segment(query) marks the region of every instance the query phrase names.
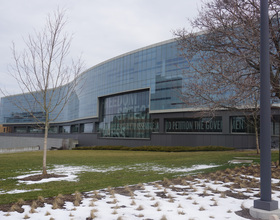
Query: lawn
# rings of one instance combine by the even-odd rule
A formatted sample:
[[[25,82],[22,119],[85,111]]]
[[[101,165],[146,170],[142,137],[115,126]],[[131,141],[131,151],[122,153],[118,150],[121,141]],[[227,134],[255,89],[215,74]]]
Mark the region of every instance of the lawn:
[[[205,170],[200,170],[200,172],[210,172],[217,169],[224,169],[230,167],[237,166],[227,163],[236,157],[251,157],[256,162],[260,161],[258,156],[254,155],[255,151],[234,151],[208,152],[153,152],[131,151],[104,151],[82,150],[80,151],[49,151],[47,162],[49,171],[58,166],[70,167],[74,169],[77,167],[84,167],[83,171],[79,173],[77,181],[65,181],[31,184],[20,183],[15,177],[41,170],[42,158],[42,152],[31,152],[7,154],[0,154],[0,204],[5,204],[17,201],[20,198],[26,200],[35,199],[39,196],[50,197],[60,194],[70,194],[76,191],[83,192],[105,188],[109,186],[114,187],[161,180],[164,178],[174,178],[180,175],[187,175],[185,168],[189,168],[195,165],[199,165],[203,164],[208,165],[212,164],[220,166]],[[30,192],[10,194],[6,193],[15,190],[30,190]],[[271,154],[274,161],[278,159],[278,151]]]

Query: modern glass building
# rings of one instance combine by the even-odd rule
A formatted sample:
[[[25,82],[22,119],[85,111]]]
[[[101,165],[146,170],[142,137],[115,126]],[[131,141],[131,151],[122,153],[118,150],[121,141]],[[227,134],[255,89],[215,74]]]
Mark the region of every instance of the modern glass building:
[[[184,69],[189,68],[186,61],[179,55],[176,40],[172,39],[127,53],[103,62],[87,70],[79,76],[80,77],[78,88],[69,101],[63,111],[56,120],[52,122],[49,131],[50,137],[61,137],[78,139],[80,145],[120,145],[131,146],[148,145],[183,146],[218,145],[240,148],[255,148],[254,132],[248,118],[239,112],[218,111],[215,117],[202,117],[190,106],[186,106],[181,98],[181,92],[188,77],[184,74]],[[16,107],[11,100],[20,100],[24,103],[32,103],[32,96],[27,94],[1,98],[1,123],[5,127],[9,127],[8,131],[12,131],[13,135],[43,135],[43,130],[38,127],[35,120],[27,113]],[[36,117],[43,120],[45,116],[39,106],[26,104],[26,108],[30,109]],[[278,136],[279,132],[279,120],[272,120],[273,133]]]

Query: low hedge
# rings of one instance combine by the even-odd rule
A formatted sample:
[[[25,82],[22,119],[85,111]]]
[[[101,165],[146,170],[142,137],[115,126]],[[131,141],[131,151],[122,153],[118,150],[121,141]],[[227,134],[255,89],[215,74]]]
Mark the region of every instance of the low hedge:
[[[228,151],[236,149],[234,148],[219,146],[200,146],[196,147],[182,146],[141,146],[137,147],[117,146],[86,146],[84,147],[83,146],[79,147],[73,148],[73,150],[117,150],[136,151],[147,151],[166,152],[182,152],[201,151]]]

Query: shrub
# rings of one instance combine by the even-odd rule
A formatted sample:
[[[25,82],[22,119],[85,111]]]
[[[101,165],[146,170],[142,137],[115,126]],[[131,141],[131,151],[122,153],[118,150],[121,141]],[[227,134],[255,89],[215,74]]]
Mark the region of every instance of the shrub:
[[[225,147],[221,146],[200,146],[196,147],[182,146],[141,146],[137,147],[117,146],[85,146],[83,147],[77,147],[72,149],[75,150],[117,150],[136,151],[146,151],[165,152],[183,152],[202,151],[227,151],[234,150],[234,148]]]

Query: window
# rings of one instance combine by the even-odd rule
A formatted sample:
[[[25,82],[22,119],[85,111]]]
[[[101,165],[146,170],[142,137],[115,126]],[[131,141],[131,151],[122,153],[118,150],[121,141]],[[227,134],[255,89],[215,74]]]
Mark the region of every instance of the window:
[[[84,129],[83,133],[92,133],[93,131],[93,123],[86,123],[88,124],[84,124]]]
[[[195,118],[167,119],[165,121],[165,132],[222,132],[222,117],[215,117],[213,118]]]
[[[252,116],[235,116],[231,117],[231,132],[234,133],[255,133],[255,125],[254,120]],[[257,125],[259,131],[260,125],[260,121],[258,116],[257,121]]]
[[[48,133],[58,133],[58,127],[56,126],[50,126]]]
[[[278,136],[280,131],[280,125],[279,120],[277,121],[273,120],[272,127],[272,134]]]
[[[31,133],[43,133],[43,129],[38,127],[28,127],[28,132]]]
[[[246,117],[244,116],[233,116],[235,117],[231,117],[231,131],[235,133],[246,133],[247,129]]]
[[[152,122],[152,127],[151,125],[152,129],[152,132],[159,132],[159,119],[154,119]]]
[[[61,134],[62,133],[70,133],[70,126],[62,126]]]
[[[14,129],[15,133],[26,133],[27,132],[26,127],[15,127]]]
[[[71,133],[75,133],[79,132],[79,125],[77,124],[75,125],[71,125]]]
[[[149,111],[149,90],[143,90],[141,91],[127,93],[106,97],[100,98],[100,121],[98,125],[98,130],[101,134],[101,137],[113,137],[136,138],[149,138],[154,126],[150,118]]]

